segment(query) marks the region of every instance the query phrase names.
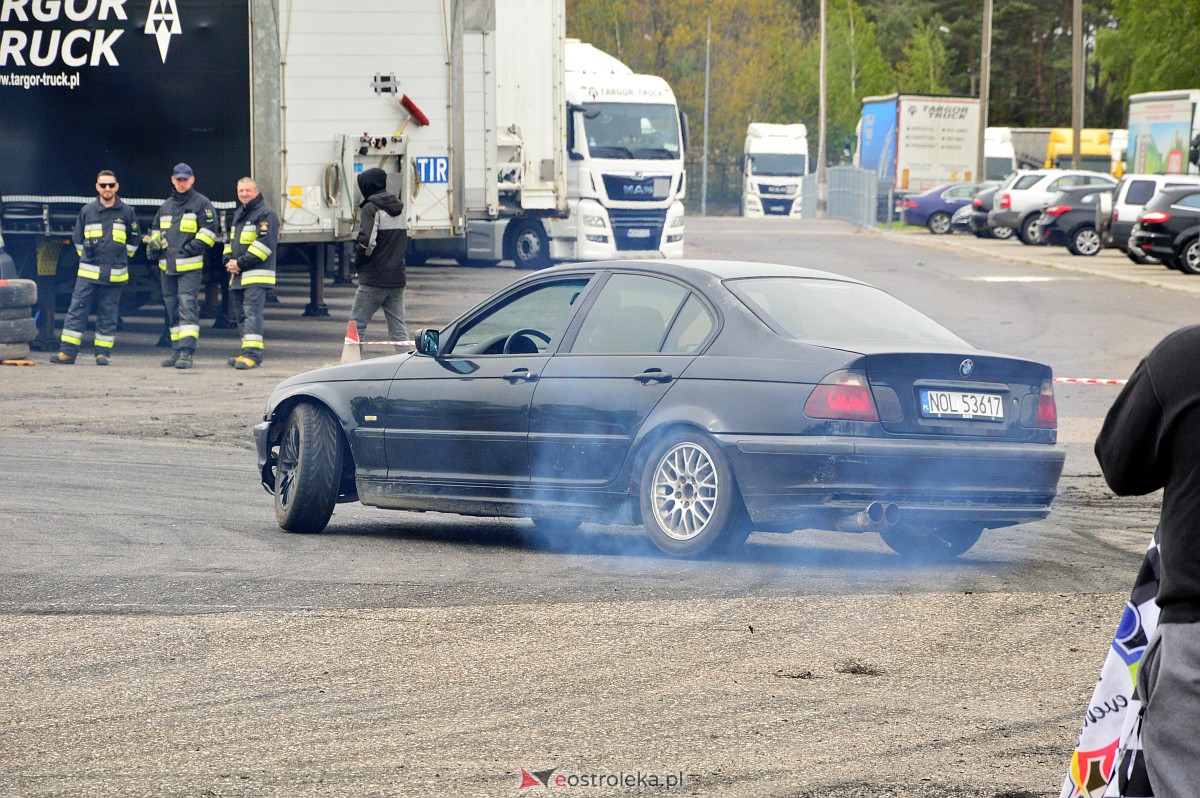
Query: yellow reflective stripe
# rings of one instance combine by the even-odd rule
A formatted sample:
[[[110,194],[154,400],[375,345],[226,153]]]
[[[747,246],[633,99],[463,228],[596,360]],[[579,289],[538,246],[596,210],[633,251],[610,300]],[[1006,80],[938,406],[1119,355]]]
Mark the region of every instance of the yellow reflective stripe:
[[[196,231],[195,238],[210,246],[215,245],[216,235],[212,230],[206,228]]]
[[[182,259],[176,262],[176,272],[183,273],[199,270],[203,268],[203,262],[202,258],[193,262],[192,259]]]
[[[78,267],[77,274],[78,276],[90,279],[99,279],[100,270],[97,266],[81,262]]]
[[[173,224],[173,217],[169,215],[161,216],[159,225],[161,230],[167,230],[171,228]]]
[[[239,236],[239,244],[249,244],[255,241],[258,236],[256,231],[251,228],[243,228]]]
[[[69,330],[64,328],[61,337],[61,342],[72,344],[78,346],[82,344],[82,339],[83,333],[78,331]]]
[[[137,248],[137,244],[131,244],[127,243],[126,248],[128,257],[132,258],[136,254]]]
[[[228,256],[232,254],[232,248],[230,244],[226,243],[223,248],[223,255]]]
[[[80,245],[75,245],[76,252],[78,257],[82,257],[83,251],[83,247]]]
[[[101,223],[85,224],[84,233],[84,238],[98,238],[103,237],[103,226]]]
[[[200,329],[198,325],[180,325],[178,335],[178,339],[189,338],[199,339]]]
[[[127,239],[127,235],[124,229],[117,230],[114,226],[112,239],[115,243],[126,243]]]
[[[259,242],[256,241],[249,246],[247,251],[253,254],[261,260],[265,261],[269,259],[272,253],[270,249]]]
[[[113,282],[125,282],[128,278],[128,266],[121,267],[115,267],[110,272],[110,280]]]
[[[107,336],[96,333],[94,337],[94,345],[98,348],[107,348],[111,349],[114,345],[115,340],[113,336]]]
[[[270,270],[250,270],[240,274],[242,286],[257,285],[276,285],[275,272]]]
[[[197,214],[188,212],[184,214],[181,219],[179,227],[180,231],[186,233],[196,233],[199,228]]]
[[[264,347],[263,337],[260,335],[246,335],[242,337],[242,349],[263,349]]]

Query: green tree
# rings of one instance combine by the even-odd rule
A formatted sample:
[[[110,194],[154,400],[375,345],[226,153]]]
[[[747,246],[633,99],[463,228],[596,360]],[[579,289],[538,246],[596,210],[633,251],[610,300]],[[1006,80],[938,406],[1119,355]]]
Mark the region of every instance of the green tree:
[[[912,37],[903,46],[904,60],[897,65],[897,76],[900,91],[906,93],[946,94],[951,93],[945,79],[947,58],[940,18],[935,17],[931,22],[919,21],[913,26]]]
[[[1111,21],[1097,32],[1096,55],[1100,65],[1100,78],[1111,83],[1113,93],[1123,98],[1133,93],[1200,87],[1200,60],[1195,56],[1200,50],[1200,4],[1194,0],[1113,0]]]

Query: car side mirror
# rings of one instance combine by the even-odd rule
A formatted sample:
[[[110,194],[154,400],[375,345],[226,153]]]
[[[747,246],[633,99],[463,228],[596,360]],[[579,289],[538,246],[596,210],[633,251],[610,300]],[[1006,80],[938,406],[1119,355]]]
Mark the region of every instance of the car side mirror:
[[[436,357],[439,351],[439,331],[434,329],[418,329],[415,335],[415,347],[418,354]]]

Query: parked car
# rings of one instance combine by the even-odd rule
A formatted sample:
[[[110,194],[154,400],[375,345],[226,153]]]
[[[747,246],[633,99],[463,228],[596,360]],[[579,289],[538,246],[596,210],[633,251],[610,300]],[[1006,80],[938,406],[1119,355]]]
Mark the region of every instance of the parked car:
[[[907,556],[949,558],[968,550],[983,531],[1046,517],[1065,458],[1055,443],[1057,421],[1051,369],[1044,364],[980,350],[877,287],[838,275],[789,265],[690,260],[563,264],[522,278],[443,328],[415,332],[416,351],[321,369],[284,380],[274,391],[255,433],[261,482],[274,495],[277,521],[288,532],[323,531],[337,502],[355,500],[376,507],[526,518],[567,535],[584,520],[642,525],[653,543],[672,556],[691,556],[741,543],[752,530],[783,532],[808,528],[877,531],[891,548]]]
[[[970,203],[977,190],[977,183],[953,182],[938,186],[920,194],[906,196],[901,202],[902,220],[905,225],[924,226],[932,233],[938,235],[950,233],[951,217],[958,208]]]
[[[968,203],[962,206],[956,210],[951,218],[950,231],[953,233],[970,233],[970,219],[972,211],[972,205]]]
[[[1101,250],[1100,235],[1096,229],[1097,209],[1103,195],[1111,195],[1111,190],[1104,186],[1089,185],[1064,190],[1053,196],[1038,220],[1038,236],[1045,244],[1064,246],[1074,255],[1093,256]]]
[[[1129,249],[1130,237],[1139,215],[1149,200],[1163,188],[1181,186],[1200,185],[1200,176],[1184,175],[1127,174],[1116,184],[1106,233],[1103,237],[1105,246],[1123,249],[1130,259],[1139,264],[1154,263],[1156,259],[1136,249]]]
[[[989,217],[989,224],[993,226],[1007,226],[1013,228],[1022,243],[1033,245],[1039,244],[1037,223],[1042,209],[1053,195],[1067,188],[1086,185],[1114,185],[1117,181],[1109,175],[1085,170],[1043,169],[1017,173],[1013,182],[999,193]]]
[[[993,227],[989,225],[988,216],[993,206],[994,197],[1006,184],[1000,186],[984,188],[972,199],[969,221],[970,231],[980,238],[994,238],[1002,240],[1006,240],[1012,236],[1014,231],[1010,227],[1002,226]]]
[[[1145,204],[1131,235],[1131,244],[1148,255],[1157,258],[1165,264],[1189,274],[1200,274],[1200,190],[1200,186],[1183,186],[1161,189]]]

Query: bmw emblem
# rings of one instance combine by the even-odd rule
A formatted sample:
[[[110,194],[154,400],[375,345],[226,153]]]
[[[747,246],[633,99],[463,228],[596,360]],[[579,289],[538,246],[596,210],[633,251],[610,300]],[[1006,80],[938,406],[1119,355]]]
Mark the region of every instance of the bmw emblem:
[[[966,359],[959,365],[959,372],[962,377],[969,377],[973,373],[974,367],[974,362],[970,359]]]

